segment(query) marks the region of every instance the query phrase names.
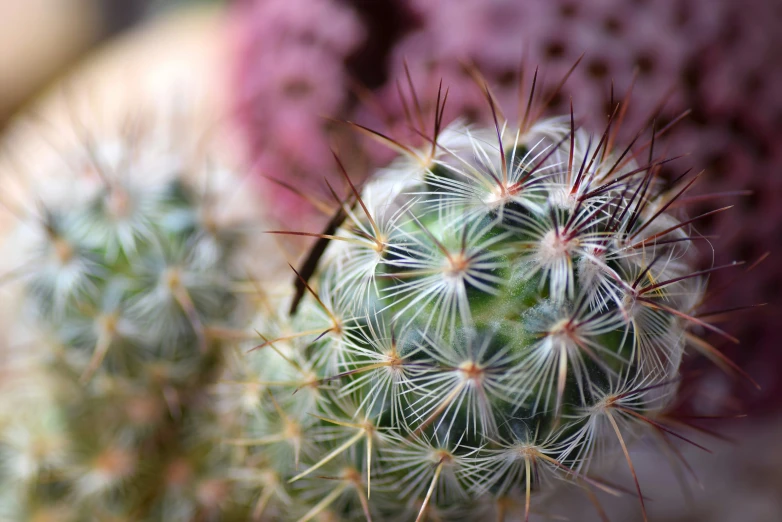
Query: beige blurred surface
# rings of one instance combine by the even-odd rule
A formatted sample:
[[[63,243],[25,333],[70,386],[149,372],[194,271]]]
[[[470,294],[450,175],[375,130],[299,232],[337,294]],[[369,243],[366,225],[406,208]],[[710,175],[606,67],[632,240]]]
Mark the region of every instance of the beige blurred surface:
[[[116,135],[133,119],[163,119],[170,114],[186,114],[188,120],[183,139],[208,141],[213,152],[228,160],[234,156],[228,149],[229,139],[221,140],[216,128],[220,125],[224,102],[221,70],[225,51],[221,43],[222,19],[221,12],[213,9],[195,9],[174,12],[111,41],[58,81],[10,121],[0,141],[0,173],[5,203],[30,199],[29,189],[41,182],[40,176],[50,175],[47,162],[59,159],[69,147],[83,148],[86,142],[108,135]],[[3,212],[2,225],[9,225],[8,212]]]
[[[18,105],[32,96],[49,80],[73,61],[100,37],[101,23],[98,0],[0,0],[0,125]]]
[[[222,14],[218,9],[199,8],[174,11],[113,39],[86,58],[82,63],[56,82],[29,107],[47,123],[61,131],[73,126],[73,112],[93,118],[88,124],[116,126],[118,118],[125,118],[129,112],[145,107],[154,110],[164,110],[173,101],[199,112],[218,113],[221,109],[223,96],[221,83],[225,49],[222,43]],[[28,115],[21,114],[22,120]],[[96,133],[101,128],[93,128]]]

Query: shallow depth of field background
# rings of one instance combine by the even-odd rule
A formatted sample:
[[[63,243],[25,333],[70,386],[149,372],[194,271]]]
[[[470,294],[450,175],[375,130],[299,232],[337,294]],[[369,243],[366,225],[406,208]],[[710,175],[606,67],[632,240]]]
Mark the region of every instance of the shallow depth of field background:
[[[675,153],[691,152],[687,164],[707,171],[697,194],[733,193],[714,199],[696,198],[690,211],[694,215],[719,206],[735,205],[735,209],[699,224],[699,232],[720,236],[703,258],[704,266],[745,259],[749,264],[771,254],[752,271],[716,275],[714,285],[731,284],[719,297],[715,310],[765,303],[762,307],[730,315],[719,325],[743,339],[740,346],[717,345],[764,387],[760,393],[705,361],[691,361],[685,370],[683,411],[719,417],[703,425],[726,436],[727,441],[705,435],[697,439],[715,452],[712,456],[684,446],[685,455],[704,487],[691,479],[691,491],[682,490],[663,459],[636,444],[637,464],[653,521],[782,521],[782,349],[779,301],[782,279],[782,0],[578,0],[281,0],[224,2],[181,0],[0,0],[0,131],[20,111],[68,70],[120,35],[127,39],[140,24],[161,23],[173,26],[191,9],[207,9],[222,22],[230,74],[219,83],[232,109],[231,117],[248,165],[259,166],[293,184],[311,182],[306,173],[323,168],[317,155],[329,142],[322,115],[386,124],[399,112],[393,85],[404,57],[425,90],[439,76],[452,88],[451,117],[460,112],[482,120],[471,81],[461,71],[462,59],[477,64],[501,96],[510,97],[523,45],[529,50],[529,59],[551,73],[541,84],[548,87],[585,51],[585,58],[559,98],[557,108],[565,112],[571,96],[585,123],[596,127],[605,110],[611,79],[620,98],[636,69],[635,111],[629,119],[640,125],[669,89],[671,94],[658,126],[670,121],[681,109],[692,108],[692,114],[665,139]],[[635,520],[637,499],[629,496],[608,509],[616,520]],[[280,220],[303,203],[282,197],[269,213]],[[387,120],[368,108],[357,92],[367,92],[384,110]],[[312,164],[300,165],[302,142]],[[589,506],[573,505],[573,521]],[[384,157],[370,157],[366,164],[382,163]],[[306,209],[296,219],[309,220]]]

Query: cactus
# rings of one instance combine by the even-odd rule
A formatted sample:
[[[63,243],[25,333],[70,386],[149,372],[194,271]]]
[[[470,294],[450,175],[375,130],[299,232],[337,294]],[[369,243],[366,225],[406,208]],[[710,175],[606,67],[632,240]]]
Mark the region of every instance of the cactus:
[[[222,205],[230,205],[232,174],[212,168],[186,145],[182,124],[192,115],[180,113],[175,119],[155,114],[150,118],[123,126],[114,134],[85,130],[73,144],[58,135],[54,165],[39,162],[33,177],[47,181],[35,188],[37,201],[13,202],[20,210],[15,245],[4,251],[18,254],[21,266],[11,274],[23,288],[16,323],[32,330],[33,350],[16,348],[6,369],[16,383],[4,386],[5,403],[0,420],[0,480],[3,484],[0,519],[9,521],[154,520],[247,520],[244,504],[224,471],[232,466],[231,452],[218,443],[223,428],[208,389],[221,374],[231,329],[245,324],[247,302],[236,286],[247,277],[243,266],[251,244],[243,224],[227,223]]]
[[[514,510],[527,521],[531,513],[531,495],[567,483],[586,490],[618,491],[589,472],[605,465],[607,453],[623,454],[634,479],[636,474],[627,448],[632,440],[650,431],[665,445],[677,436],[665,414],[673,397],[685,346],[705,330],[727,335],[694,315],[703,297],[707,274],[720,268],[696,271],[694,220],[674,217],[675,204],[697,178],[685,175],[666,187],[658,178],[660,166],[669,160],[657,156],[653,138],[642,147],[615,148],[619,124],[612,116],[602,137],[575,127],[573,116],[542,119],[542,110],[528,110],[516,126],[502,119],[487,89],[495,127],[475,127],[458,120],[444,127],[442,115],[446,97],[438,95],[432,132],[414,120],[409,123],[425,140],[422,146],[406,145],[359,126],[359,130],[393,146],[400,156],[357,189],[342,168],[349,195],[325,233],[276,230],[273,234],[315,236],[317,245],[296,276],[297,292],[275,316],[266,316],[258,329],[262,339],[236,377],[244,423],[231,443],[248,449],[246,476],[260,492],[255,514],[269,520],[412,520],[503,519]],[[646,512],[639,482],[634,480],[644,519]]]

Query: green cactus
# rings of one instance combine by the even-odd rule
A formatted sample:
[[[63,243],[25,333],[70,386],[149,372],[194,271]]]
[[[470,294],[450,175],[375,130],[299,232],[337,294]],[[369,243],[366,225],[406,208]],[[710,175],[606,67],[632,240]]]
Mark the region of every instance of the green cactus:
[[[12,521],[246,520],[248,516],[240,495],[235,495],[226,472],[232,465],[232,451],[219,443],[223,428],[208,388],[220,377],[229,345],[220,333],[245,325],[247,299],[236,292],[237,285],[246,278],[242,258],[248,247],[246,229],[217,221],[213,187],[195,185],[203,170],[211,183],[220,172],[191,165],[192,152],[153,131],[114,138],[101,134],[58,152],[64,160],[58,178],[43,174],[65,194],[58,203],[41,198],[37,211],[23,217],[18,233],[22,267],[13,274],[25,287],[19,320],[36,332],[32,356],[8,370],[20,382],[3,391],[8,402],[0,416],[0,479],[3,485],[0,519]]]
[[[503,520],[516,506],[519,518],[529,518],[531,493],[550,490],[556,482],[617,493],[615,488],[590,476],[590,468],[601,464],[604,450],[621,451],[645,429],[670,436],[662,415],[673,394],[690,326],[717,330],[692,316],[702,297],[706,272],[694,271],[691,222],[675,219],[670,206],[692,183],[665,193],[657,177],[662,161],[650,150],[613,150],[617,130],[609,125],[602,138],[575,128],[572,117],[541,119],[516,127],[495,121],[495,128],[473,127],[458,121],[442,129],[442,106],[438,102],[433,135],[421,149],[394,143],[401,156],[369,179],[360,191],[349,183],[349,197],[341,204],[342,225],[323,234],[278,231],[274,234],[310,235],[329,243],[313,275],[296,273],[300,294],[293,298],[291,320],[284,309],[257,329],[264,336],[235,380],[258,400],[241,403],[246,419],[234,444],[248,448],[247,478],[260,490],[256,513],[269,520]]]

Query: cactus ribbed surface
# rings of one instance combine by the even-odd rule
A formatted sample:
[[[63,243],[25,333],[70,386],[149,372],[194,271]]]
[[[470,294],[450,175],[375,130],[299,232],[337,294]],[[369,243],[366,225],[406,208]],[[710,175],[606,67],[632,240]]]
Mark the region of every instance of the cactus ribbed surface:
[[[517,127],[501,122],[493,128],[472,127],[457,121],[444,128],[439,103],[433,133],[419,125],[418,133],[431,138],[419,149],[374,134],[400,152],[399,158],[370,178],[361,190],[351,184],[339,228],[312,235],[329,242],[314,274],[296,272],[303,299],[294,296],[290,321],[285,310],[258,329],[264,340],[251,354],[239,380],[262,397],[243,406],[249,411],[243,436],[231,442],[248,447],[263,475],[258,512],[273,520],[472,520],[507,516],[529,517],[529,495],[565,481],[587,489],[617,490],[588,474],[609,452],[621,456],[628,443],[646,428],[668,437],[662,416],[672,397],[690,326],[714,328],[692,317],[703,296],[704,274],[693,267],[692,221],[677,219],[671,209],[693,180],[685,175],[667,192],[656,177],[662,160],[651,142],[634,150],[615,147],[611,124],[602,137],[574,128],[571,117],[532,120]]]

